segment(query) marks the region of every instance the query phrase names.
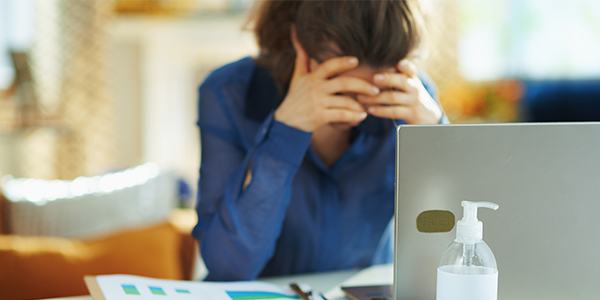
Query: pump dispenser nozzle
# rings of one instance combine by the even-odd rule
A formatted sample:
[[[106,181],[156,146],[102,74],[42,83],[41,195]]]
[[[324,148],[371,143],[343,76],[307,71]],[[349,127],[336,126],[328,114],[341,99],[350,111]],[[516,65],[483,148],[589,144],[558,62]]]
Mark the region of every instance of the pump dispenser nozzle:
[[[483,236],[483,227],[482,222],[478,220],[477,216],[477,212],[478,208],[487,208],[496,210],[500,207],[497,204],[489,202],[480,202],[462,201],[461,204],[463,208],[463,218],[457,222],[457,234],[456,239],[461,242],[470,243],[482,240]]]

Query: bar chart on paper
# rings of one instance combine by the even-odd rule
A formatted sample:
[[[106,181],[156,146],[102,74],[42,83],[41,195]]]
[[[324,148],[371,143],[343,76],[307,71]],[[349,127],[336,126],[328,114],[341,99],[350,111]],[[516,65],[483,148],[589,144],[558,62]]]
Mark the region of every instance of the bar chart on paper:
[[[147,299],[151,300],[158,299],[178,299],[185,300],[189,299],[244,300],[300,299],[299,297],[291,291],[271,284],[259,282],[233,282],[223,283],[162,280],[138,276],[122,275],[104,275],[102,276],[96,276],[96,282],[103,296],[107,300],[126,300]]]

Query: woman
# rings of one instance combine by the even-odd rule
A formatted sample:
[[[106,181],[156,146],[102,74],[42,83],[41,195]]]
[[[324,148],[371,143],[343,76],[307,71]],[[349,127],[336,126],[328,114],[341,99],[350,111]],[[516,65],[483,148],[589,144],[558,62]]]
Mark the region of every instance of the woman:
[[[390,231],[386,229],[393,215],[394,145],[394,123],[435,124],[444,121],[443,113],[417,75],[416,67],[406,58],[417,51],[421,36],[421,18],[414,2],[408,0],[350,1],[263,1],[255,19],[255,33],[261,50],[258,58],[245,58],[214,71],[199,88],[199,124],[201,134],[202,152],[197,210],[199,219],[193,233],[200,243],[202,256],[209,271],[208,280],[250,280],[257,277],[363,267],[371,264],[391,261]]]

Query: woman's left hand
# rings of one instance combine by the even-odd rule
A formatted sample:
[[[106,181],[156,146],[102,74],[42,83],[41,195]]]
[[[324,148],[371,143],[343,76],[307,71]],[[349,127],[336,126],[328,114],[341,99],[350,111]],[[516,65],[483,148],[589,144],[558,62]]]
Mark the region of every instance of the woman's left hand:
[[[383,91],[376,96],[366,96],[362,95],[358,97],[358,101],[368,108],[367,112],[372,115],[383,118],[392,119],[401,119],[405,121],[409,124],[438,124],[442,117],[442,110],[438,104],[427,91],[417,75],[417,68],[413,63],[407,60],[404,60],[396,65],[397,72],[376,73],[373,80],[374,84],[378,86]]]

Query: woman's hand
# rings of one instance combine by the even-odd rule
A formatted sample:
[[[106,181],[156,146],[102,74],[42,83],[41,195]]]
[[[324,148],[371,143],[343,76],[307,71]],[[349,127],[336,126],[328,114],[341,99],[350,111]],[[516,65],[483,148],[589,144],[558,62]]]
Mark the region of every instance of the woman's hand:
[[[363,106],[351,97],[341,95],[347,93],[375,96],[379,93],[379,88],[364,80],[348,76],[332,77],[349,70],[356,68],[359,64],[357,58],[351,57],[338,57],[330,59],[321,64],[313,71],[309,73],[309,58],[293,34],[292,40],[296,51],[295,67],[287,96],[275,112],[275,119],[287,125],[304,131],[311,132],[326,124],[335,123],[345,123],[355,125],[366,119],[367,114]]]
[[[374,75],[374,83],[381,88],[382,92],[376,96],[359,96],[358,99],[367,109],[368,113],[378,117],[390,119],[400,119],[404,120],[409,124],[438,124],[442,116],[442,110],[436,102],[427,91],[418,77],[416,65],[407,60],[403,60],[396,66],[397,72],[393,72],[379,73]]]

